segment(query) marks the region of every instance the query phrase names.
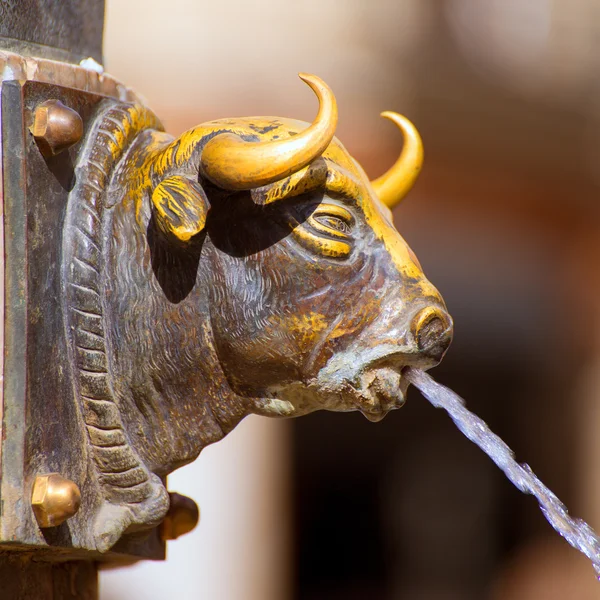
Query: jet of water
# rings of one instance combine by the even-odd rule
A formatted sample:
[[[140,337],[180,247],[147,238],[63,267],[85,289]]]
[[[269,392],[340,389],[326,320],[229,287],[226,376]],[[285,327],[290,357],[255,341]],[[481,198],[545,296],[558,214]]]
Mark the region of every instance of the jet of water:
[[[587,556],[592,563],[600,580],[600,538],[584,520],[572,518],[564,505],[536,476],[527,464],[520,464],[515,460],[513,452],[501,438],[492,432],[485,422],[466,408],[464,400],[448,388],[438,383],[429,375],[419,369],[409,368],[404,371],[409,381],[418,388],[426,399],[437,408],[442,408],[448,413],[461,432],[485,452],[505,474],[508,478],[521,492],[532,495],[536,498],[545,517],[556,531],[572,546]]]

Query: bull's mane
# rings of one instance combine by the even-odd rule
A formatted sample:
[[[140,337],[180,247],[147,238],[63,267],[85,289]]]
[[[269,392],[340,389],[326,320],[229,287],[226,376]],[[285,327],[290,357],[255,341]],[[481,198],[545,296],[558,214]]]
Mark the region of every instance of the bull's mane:
[[[168,497],[160,479],[148,470],[131,444],[126,431],[108,372],[106,332],[102,294],[102,280],[105,267],[104,258],[103,228],[105,212],[104,195],[112,169],[140,131],[148,127],[161,129],[160,121],[147,109],[138,105],[107,104],[102,106],[76,168],[76,184],[69,196],[63,243],[63,272],[65,329],[70,348],[75,401],[86,432],[86,444],[93,459],[93,477],[99,489],[99,500],[94,507],[93,529],[92,534],[96,547],[103,552],[112,546],[127,528],[155,524],[162,519],[168,508]]]

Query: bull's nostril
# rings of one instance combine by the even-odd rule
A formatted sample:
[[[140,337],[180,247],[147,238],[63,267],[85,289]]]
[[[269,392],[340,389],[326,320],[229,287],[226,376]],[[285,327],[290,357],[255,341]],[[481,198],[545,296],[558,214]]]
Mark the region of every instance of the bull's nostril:
[[[420,351],[430,347],[436,343],[439,338],[443,335],[445,328],[441,318],[435,317],[429,321],[417,332],[417,341]]]
[[[418,312],[413,319],[411,328],[419,350],[428,355],[440,360],[449,344],[451,336],[451,322],[449,317],[442,311],[435,307],[427,307]]]

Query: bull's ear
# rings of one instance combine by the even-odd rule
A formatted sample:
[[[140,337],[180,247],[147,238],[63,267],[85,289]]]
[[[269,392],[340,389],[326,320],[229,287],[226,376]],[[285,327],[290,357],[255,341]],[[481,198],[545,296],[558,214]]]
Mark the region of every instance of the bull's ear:
[[[165,179],[153,190],[152,197],[157,224],[166,233],[174,236],[181,241],[188,242],[192,237],[201,232],[204,228],[209,205],[205,193],[199,183],[182,176],[172,176]]]

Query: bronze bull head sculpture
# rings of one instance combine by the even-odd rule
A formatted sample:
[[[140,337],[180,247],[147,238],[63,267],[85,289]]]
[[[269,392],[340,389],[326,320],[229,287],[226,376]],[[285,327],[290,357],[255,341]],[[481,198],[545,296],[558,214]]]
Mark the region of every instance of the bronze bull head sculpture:
[[[419,134],[403,116],[383,113],[402,129],[405,141],[401,156],[388,173],[372,183],[336,138],[337,105],[330,89],[316,76],[301,75],[319,98],[320,108],[313,124],[278,118],[243,118],[212,121],[175,138],[164,133],[158,120],[145,106],[124,104],[101,106],[76,170],[77,182],[70,195],[62,249],[66,326],[71,345],[75,392],[90,458],[90,478],[98,493],[82,500],[90,516],[90,539],[101,552],[111,547],[123,533],[158,524],[169,506],[163,482],[169,472],[193,460],[206,445],[218,441],[250,413],[280,417],[299,416],[318,409],[344,411],[359,410],[375,422],[403,403],[407,386],[401,371],[406,366],[432,367],[440,361],[451,339],[452,324],[439,293],[426,279],[416,258],[392,224],[390,208],[402,198],[414,182],[423,160]]]

